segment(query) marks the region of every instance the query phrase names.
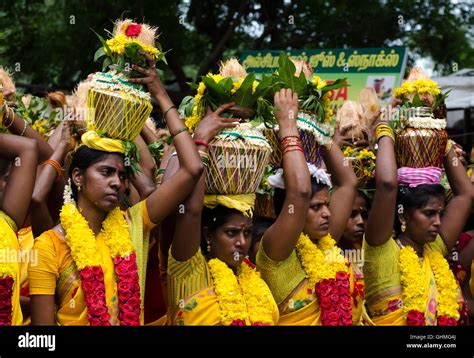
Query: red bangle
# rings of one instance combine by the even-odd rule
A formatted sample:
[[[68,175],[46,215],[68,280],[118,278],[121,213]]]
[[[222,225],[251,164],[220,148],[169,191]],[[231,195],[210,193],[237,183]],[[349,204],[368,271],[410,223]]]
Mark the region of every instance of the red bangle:
[[[282,154],[284,155],[285,154],[292,151],[299,151],[303,153],[304,155],[304,153],[303,149],[299,146],[291,146],[289,147],[288,147],[284,149]]]
[[[295,138],[300,139],[300,136],[298,135],[287,135],[289,136],[285,136],[279,140],[281,141],[279,142],[283,142],[285,139],[290,138]]]
[[[207,148],[209,147],[209,143],[202,141],[198,140],[194,140],[194,143],[197,145],[201,145],[206,147]]]

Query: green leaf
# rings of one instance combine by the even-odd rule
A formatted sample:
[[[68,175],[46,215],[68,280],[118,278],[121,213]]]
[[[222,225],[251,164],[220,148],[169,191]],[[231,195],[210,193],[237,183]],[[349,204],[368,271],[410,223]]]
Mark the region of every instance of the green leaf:
[[[104,72],[108,70],[108,68],[112,63],[112,61],[110,57],[106,57],[104,60],[102,67],[102,71]]]
[[[218,84],[224,88],[225,93],[227,93],[230,95],[231,90],[233,86],[233,82],[232,78],[229,77],[222,80],[222,81]]]
[[[260,97],[265,97],[265,95],[269,93],[272,88],[272,87],[276,85],[276,81],[275,84],[272,76],[267,76],[263,75],[253,95],[257,98]]]
[[[192,110],[194,106],[195,101],[194,96],[188,96],[184,97],[180,105],[178,110],[181,116],[184,117],[188,117],[192,115]]]
[[[294,64],[284,52],[281,52],[279,58],[279,64],[278,75],[285,84],[287,88],[292,88],[290,89],[294,90],[296,77],[294,75],[296,68]]]
[[[332,83],[325,86],[321,88],[321,90],[323,94],[331,90],[337,89],[350,86],[345,82],[346,80],[346,78],[342,78],[344,79],[338,79]]]
[[[415,107],[419,107],[423,106],[423,104],[417,91],[414,96],[412,101],[412,105]]]
[[[297,96],[301,96],[305,95],[306,92],[307,94],[308,82],[302,70],[300,73],[300,76],[298,77],[295,76],[295,82],[293,90],[295,92],[299,95]]]
[[[105,56],[104,47],[99,47],[101,48],[98,48],[94,55],[94,62],[95,62],[102,57]]]
[[[249,74],[242,83],[240,87],[236,92],[233,97],[233,101],[237,104],[243,107],[250,107],[254,102],[255,104],[255,99],[252,95],[252,91],[253,83],[255,79],[255,74]]]
[[[213,98],[215,102],[220,102],[220,104],[222,104],[228,102],[230,96],[225,93],[224,87],[215,82],[212,78],[203,75],[202,79],[208,91],[209,97],[209,98]],[[214,107],[213,110],[215,110]]]

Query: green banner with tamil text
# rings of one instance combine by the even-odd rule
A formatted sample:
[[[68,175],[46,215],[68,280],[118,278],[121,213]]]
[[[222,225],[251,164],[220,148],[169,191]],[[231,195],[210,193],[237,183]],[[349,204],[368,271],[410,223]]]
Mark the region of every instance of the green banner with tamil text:
[[[348,87],[337,90],[333,95],[333,100],[340,104],[345,100],[357,100],[360,92],[365,87],[373,87],[382,102],[388,103],[393,94],[395,88],[401,84],[407,60],[407,49],[403,47],[390,47],[388,48],[359,48],[337,49],[310,49],[285,51],[291,58],[303,60],[309,64],[316,75],[329,82],[333,81],[339,78],[347,78]],[[241,53],[240,61],[247,70],[257,74],[275,72],[278,68],[278,58],[281,51],[273,50],[263,50],[261,51],[245,51]]]

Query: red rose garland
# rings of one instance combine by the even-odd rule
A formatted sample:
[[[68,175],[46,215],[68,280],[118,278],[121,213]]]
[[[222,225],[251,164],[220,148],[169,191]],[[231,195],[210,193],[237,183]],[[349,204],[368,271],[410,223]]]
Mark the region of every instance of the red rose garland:
[[[0,326],[11,326],[12,322],[12,300],[14,280],[12,276],[9,275],[0,279]]]
[[[66,232],[66,241],[71,250],[71,254],[79,270],[81,279],[81,286],[84,292],[87,314],[90,325],[94,326],[98,325],[111,326],[106,299],[104,276],[103,270],[100,264],[101,260],[96,248],[95,236],[88,224],[73,202],[68,202],[63,206],[60,216],[62,225]],[[118,318],[121,325],[140,325],[140,309],[141,303],[138,270],[135,253],[128,229],[128,225],[119,208],[116,208],[109,213],[102,224],[102,231],[105,235],[105,243],[109,248],[114,264],[114,269],[117,281],[118,306],[119,310]]]
[[[336,272],[336,279],[331,278],[323,280],[315,284],[315,290],[320,308],[322,325],[327,326],[343,326],[352,325],[352,304],[351,300],[349,275],[344,272]]]
[[[317,245],[312,242],[307,235],[301,234],[296,247],[297,254],[309,280],[311,286],[314,284],[316,295],[320,308],[322,326],[339,326],[352,325],[352,299],[350,291],[350,278],[345,260],[335,245],[335,242],[329,234],[319,240]],[[332,256],[328,261],[328,253]]]

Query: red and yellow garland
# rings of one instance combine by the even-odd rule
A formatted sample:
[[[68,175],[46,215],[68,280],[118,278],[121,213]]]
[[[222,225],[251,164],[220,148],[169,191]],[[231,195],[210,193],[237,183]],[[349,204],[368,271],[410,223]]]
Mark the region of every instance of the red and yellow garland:
[[[325,326],[345,326],[352,325],[352,302],[350,292],[350,283],[348,269],[344,258],[341,254],[334,241],[329,234],[318,241],[315,245],[306,234],[301,234],[296,247],[296,252],[305,271],[311,287],[314,285],[316,294],[320,308],[322,325]]]
[[[95,236],[89,226],[87,221],[77,208],[73,201],[63,205],[60,216],[62,226],[66,233],[65,238],[77,267],[80,272],[81,282],[86,302],[88,319],[92,326],[102,325],[107,326],[111,325],[106,301],[104,277],[100,256],[97,250]],[[121,325],[140,325],[140,306],[141,302],[138,272],[135,249],[131,240],[128,225],[122,213],[119,208],[114,208],[107,216],[102,225],[102,230],[113,261],[117,280],[119,319]]]

